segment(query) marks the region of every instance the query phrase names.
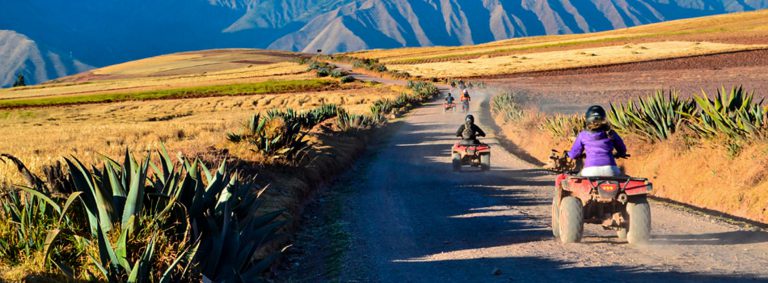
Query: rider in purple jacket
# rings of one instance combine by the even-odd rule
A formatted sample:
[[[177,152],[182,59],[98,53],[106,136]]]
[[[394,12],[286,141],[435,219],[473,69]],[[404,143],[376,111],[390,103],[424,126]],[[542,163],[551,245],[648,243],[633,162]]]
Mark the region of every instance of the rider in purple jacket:
[[[602,107],[595,105],[589,108],[586,113],[586,122],[587,130],[580,132],[568,154],[570,158],[575,159],[585,153],[584,167],[581,173],[582,176],[614,176],[621,175],[620,169],[617,166],[614,156],[625,156],[627,151],[625,144],[619,135],[613,131],[605,120],[606,112]],[[616,155],[613,154],[616,149]]]

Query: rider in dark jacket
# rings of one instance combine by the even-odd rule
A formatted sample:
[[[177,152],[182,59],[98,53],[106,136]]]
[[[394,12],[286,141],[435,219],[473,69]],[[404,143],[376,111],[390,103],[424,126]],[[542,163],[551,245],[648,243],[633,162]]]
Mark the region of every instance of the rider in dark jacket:
[[[446,103],[448,104],[452,104],[454,101],[454,97],[450,94],[452,93],[448,93],[446,98],[445,99]]]
[[[474,124],[474,118],[471,114],[466,116],[465,123],[460,126],[456,132],[456,136],[462,138],[461,145],[476,145],[481,143],[477,139],[477,137],[485,137],[486,135],[482,129]]]

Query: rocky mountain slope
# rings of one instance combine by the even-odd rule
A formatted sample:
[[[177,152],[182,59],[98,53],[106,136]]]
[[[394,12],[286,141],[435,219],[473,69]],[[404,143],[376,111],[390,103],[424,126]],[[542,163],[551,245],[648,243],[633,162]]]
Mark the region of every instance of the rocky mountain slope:
[[[0,29],[23,35],[37,46],[47,46],[68,58],[77,58],[89,65],[102,66],[173,52],[216,48],[239,47],[266,48],[311,52],[333,52],[409,46],[454,45],[472,44],[523,36],[600,31],[676,19],[766,8],[768,0],[464,0],[173,0],[151,1],[92,0],[80,1],[50,0],[5,2],[0,13]],[[42,68],[24,67],[30,64],[8,64],[1,62],[3,66],[0,78],[7,78],[10,73],[23,72],[35,82],[62,75],[55,70],[37,74]],[[0,51],[0,58],[10,58],[15,46],[24,45],[20,43],[4,44]],[[65,68],[68,75],[78,69]],[[4,81],[0,81],[0,86],[8,86]]]
[[[25,81],[29,83],[40,82],[55,78],[85,71],[94,67],[83,63],[78,60],[67,55],[57,53],[39,45],[24,35],[9,31],[0,30],[0,68],[0,86],[5,86],[12,85],[16,79],[17,73],[22,72],[25,77]]]

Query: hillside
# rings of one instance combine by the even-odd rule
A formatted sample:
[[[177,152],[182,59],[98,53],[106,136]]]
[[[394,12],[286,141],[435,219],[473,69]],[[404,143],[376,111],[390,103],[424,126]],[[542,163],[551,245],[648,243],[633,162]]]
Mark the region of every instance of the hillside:
[[[764,49],[768,48],[768,11],[749,12],[681,20],[597,33],[570,35],[532,37],[499,41],[485,44],[459,47],[433,47],[362,51],[347,54],[355,57],[377,59],[386,64],[391,69],[408,72],[413,75],[425,77],[473,77],[506,75],[510,74],[637,62],[692,56]]]
[[[39,46],[43,46],[66,58],[75,58],[87,65],[99,67],[175,52],[220,48],[264,48],[311,52],[321,49],[325,53],[355,51],[363,49],[429,46],[451,46],[475,44],[517,37],[602,31],[677,19],[767,8],[768,1],[717,0],[713,1],[687,0],[597,0],[581,1],[551,0],[509,1],[417,0],[201,0],[133,1],[106,0],[102,1],[19,1],[6,3],[0,13],[0,29],[23,34]],[[33,84],[62,75],[54,69],[40,74],[38,69],[23,64],[0,73],[2,79],[17,71],[27,74]],[[11,49],[2,48],[0,54],[11,54]],[[66,69],[65,74],[73,74],[78,70]],[[0,81],[0,87],[9,85]]]

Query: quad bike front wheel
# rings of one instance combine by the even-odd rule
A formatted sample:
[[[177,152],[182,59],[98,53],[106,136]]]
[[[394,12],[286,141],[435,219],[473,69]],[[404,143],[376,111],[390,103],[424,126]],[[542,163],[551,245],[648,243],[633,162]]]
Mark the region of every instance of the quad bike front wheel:
[[[462,166],[461,162],[461,158],[460,154],[456,153],[453,153],[452,156],[452,163],[453,171],[461,171],[461,166]]]
[[[484,154],[480,155],[480,161],[481,169],[484,171],[490,170],[490,154],[488,153],[489,154]]]
[[[628,202],[626,208],[629,219],[628,220],[627,241],[631,244],[645,244],[650,240],[651,230],[651,215],[650,206],[646,198],[642,197]]]
[[[562,243],[575,243],[581,241],[583,230],[583,207],[581,202],[578,198],[572,197],[566,197],[560,200],[558,225],[559,223],[559,230],[558,232]]]

